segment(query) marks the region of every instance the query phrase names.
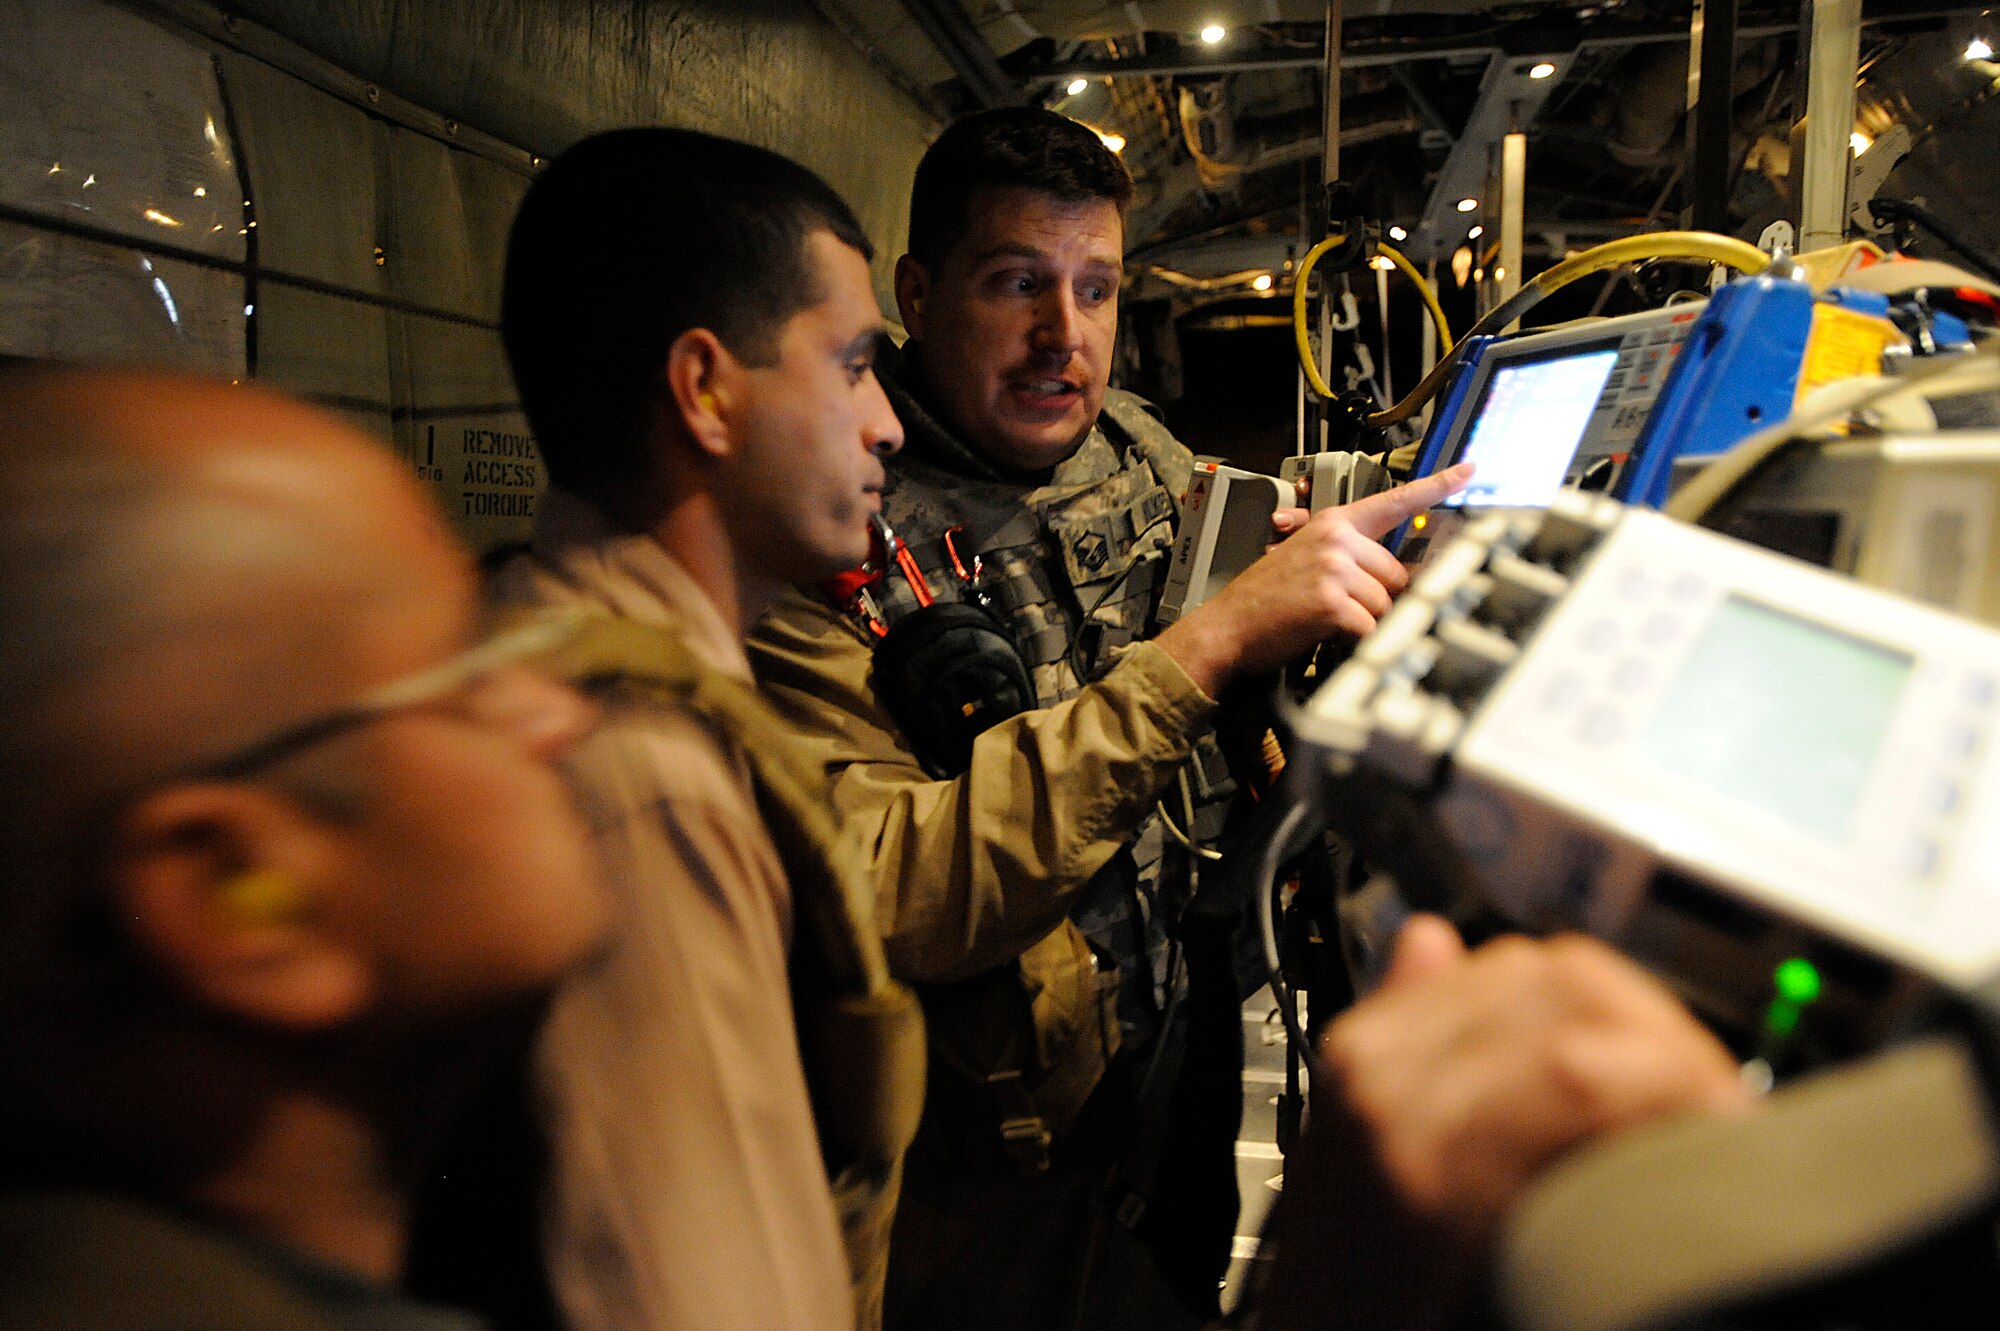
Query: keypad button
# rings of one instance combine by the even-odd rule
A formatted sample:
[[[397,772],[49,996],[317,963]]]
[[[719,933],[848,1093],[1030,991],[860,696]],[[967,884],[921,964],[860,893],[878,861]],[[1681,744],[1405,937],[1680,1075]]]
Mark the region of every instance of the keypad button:
[[[1699,598],[1706,589],[1706,582],[1697,575],[1685,572],[1676,576],[1669,585],[1668,594],[1671,599],[1685,603]]]
[[[1963,793],[1962,788],[1957,781],[1946,778],[1934,781],[1929,793],[1929,803],[1935,812],[1948,815],[1956,811],[1962,801]]]
[[[1600,618],[1592,622],[1585,628],[1582,641],[1584,646],[1592,651],[1607,652],[1617,647],[1622,636],[1618,625],[1612,620]]]

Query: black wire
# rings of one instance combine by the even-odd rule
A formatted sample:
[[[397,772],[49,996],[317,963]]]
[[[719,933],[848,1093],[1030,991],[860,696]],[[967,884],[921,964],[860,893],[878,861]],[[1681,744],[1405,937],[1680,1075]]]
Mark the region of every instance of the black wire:
[[[1286,1027],[1288,1037],[1300,1051],[1309,1049],[1298,1014],[1296,998],[1284,979],[1276,923],[1278,894],[1283,890],[1279,872],[1290,853],[1290,844],[1304,822],[1313,815],[1312,804],[1298,799],[1285,809],[1277,826],[1263,846],[1251,880],[1258,898],[1258,919],[1270,985]]]
[[[1179,938],[1169,938],[1169,952],[1167,974],[1167,1000],[1163,1008],[1154,1048],[1149,1058],[1135,1094],[1136,1099],[1143,1101],[1152,1084],[1170,1040],[1172,1024],[1177,1015],[1186,985],[1184,976],[1185,962],[1184,948]]]
[[[1910,200],[1878,198],[1871,201],[1870,208],[1878,224],[1912,223],[1931,232],[1949,248],[1955,251],[1972,267],[1991,280],[2000,282],[2000,267],[1968,243],[1965,239],[1927,207]]]

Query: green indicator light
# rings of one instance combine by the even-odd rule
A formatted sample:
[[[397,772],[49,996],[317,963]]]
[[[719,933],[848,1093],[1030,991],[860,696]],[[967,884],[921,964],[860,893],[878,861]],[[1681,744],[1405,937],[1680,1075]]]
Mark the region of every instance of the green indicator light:
[[[1803,1006],[1816,1000],[1821,991],[1821,980],[1817,970],[1809,960],[1795,956],[1780,963],[1774,973],[1774,985],[1779,999],[1785,1002]]]

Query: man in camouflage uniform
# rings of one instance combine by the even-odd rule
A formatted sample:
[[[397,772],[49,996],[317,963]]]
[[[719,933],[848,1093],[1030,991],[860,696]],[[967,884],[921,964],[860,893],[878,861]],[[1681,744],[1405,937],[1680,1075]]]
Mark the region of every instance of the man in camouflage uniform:
[[[1373,538],[1463,483],[1455,472],[1313,518],[1281,514],[1282,544],[1214,598],[1154,638],[1152,619],[1192,458],[1132,395],[1107,391],[1130,177],[1089,129],[1049,111],[1011,110],[978,114],[947,129],[920,164],[896,291],[911,341],[883,371],[908,444],[890,467],[883,514],[908,547],[877,559],[887,577],[834,595],[793,594],[766,617],[751,645],[760,680],[834,778],[834,800],[876,873],[879,914],[892,969],[922,987],[932,1031],[930,1097],[891,1247],[890,1327],[1188,1326],[1212,1311],[1231,1231],[1237,1020],[1226,929],[1188,943],[1210,954],[1206,1011],[1220,1055],[1185,1056],[1160,940],[1181,901],[1158,892],[1156,804],[1171,791],[1184,823],[1201,796],[1227,787],[1219,763],[1192,761],[1230,681],[1278,666],[1334,632],[1366,633],[1406,576]],[[928,691],[988,677],[1028,709],[968,740],[993,698],[953,692],[941,707]],[[938,617],[930,599],[984,604],[1007,640]],[[1223,1107],[1205,1115],[1166,1109],[1191,1095]],[[1005,682],[1015,651],[1027,678]]]

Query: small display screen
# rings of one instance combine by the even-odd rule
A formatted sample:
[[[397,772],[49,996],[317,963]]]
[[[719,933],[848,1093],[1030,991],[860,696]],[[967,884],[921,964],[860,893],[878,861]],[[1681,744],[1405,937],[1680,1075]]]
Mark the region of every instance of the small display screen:
[[[1492,367],[1472,416],[1465,443],[1453,461],[1472,461],[1478,469],[1467,488],[1445,503],[1478,506],[1546,507],[1559,489],[1618,356],[1616,346]]]
[[[1915,658],[1739,596],[1730,596],[1707,625],[1640,740],[1641,751],[1655,764],[1836,842],[1846,835],[1855,804],[1874,763]]]

